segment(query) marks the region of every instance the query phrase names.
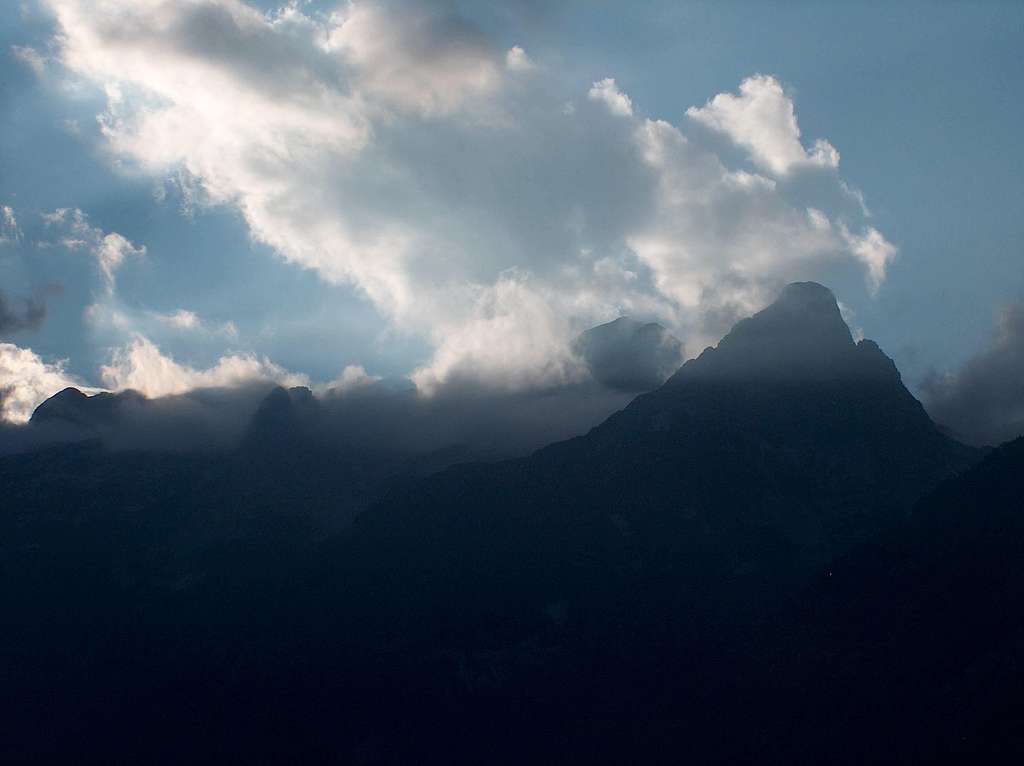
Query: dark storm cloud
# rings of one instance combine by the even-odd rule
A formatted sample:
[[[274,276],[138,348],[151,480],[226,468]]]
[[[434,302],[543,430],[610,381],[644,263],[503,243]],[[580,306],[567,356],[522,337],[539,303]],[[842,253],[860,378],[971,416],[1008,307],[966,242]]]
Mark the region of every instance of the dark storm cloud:
[[[1004,310],[990,345],[970,358],[958,372],[947,375],[932,374],[921,384],[925,403],[933,418],[950,429],[960,438],[972,444],[999,444],[1024,433],[1024,303],[1018,303]]]
[[[40,291],[28,298],[11,300],[0,290],[0,335],[36,329],[42,324],[46,317],[46,293],[54,291],[54,288],[44,291]]]

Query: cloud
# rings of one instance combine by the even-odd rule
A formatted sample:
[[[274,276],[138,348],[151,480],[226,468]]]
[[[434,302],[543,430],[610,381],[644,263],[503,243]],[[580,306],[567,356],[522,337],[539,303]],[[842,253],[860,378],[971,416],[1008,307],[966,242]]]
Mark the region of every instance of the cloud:
[[[37,329],[45,319],[47,311],[46,302],[42,293],[38,293],[24,300],[24,308],[20,311],[13,307],[2,291],[0,291],[0,334],[4,334],[26,330]]]
[[[125,347],[115,350],[109,363],[100,367],[100,376],[105,388],[113,391],[134,390],[150,398],[181,394],[194,389],[209,388],[232,388],[256,382],[274,382],[289,386],[308,385],[310,381],[303,375],[290,372],[267,359],[253,354],[230,354],[220,357],[212,367],[199,369],[178,362],[161,352],[157,346],[141,335],[136,335]]]
[[[929,412],[935,420],[951,429],[960,438],[975,445],[995,445],[1024,434],[1024,321],[1024,303],[1007,307],[1000,315],[996,330],[988,347],[975,354],[958,371],[942,375],[933,372],[922,384],[923,399]]]
[[[839,164],[839,153],[825,139],[818,139],[809,152],[803,147],[793,103],[777,80],[772,76],[756,75],[740,83],[739,94],[719,93],[703,107],[692,107],[687,110],[688,117],[728,136],[748,151],[754,163],[774,174],[784,175],[794,168],[807,165],[836,168]]]
[[[239,210],[254,238],[329,282],[354,284],[373,302],[395,332],[429,340],[435,352],[412,376],[425,391],[470,378],[499,390],[565,384],[582,374],[569,346],[580,330],[623,314],[655,319],[692,343],[711,340],[729,318],[763,307],[781,284],[853,263],[862,265],[872,288],[880,284],[896,248],[868,224],[859,194],[838,177],[838,153],[825,141],[803,148],[792,100],[775,79],[758,75],[741,83],[739,94],[719,94],[678,124],[649,118],[610,77],[581,93],[517,48],[498,47],[478,29],[452,12],[414,3],[360,2],[323,15],[296,4],[266,15],[237,0],[199,0],[195,2],[47,0],[58,22],[53,47],[69,72],[106,94],[107,108],[100,116],[105,141],[116,158],[153,174],[185,179],[195,205],[226,204]],[[112,243],[111,278],[118,263],[142,249]],[[736,149],[749,153],[760,173],[729,164]]]
[[[877,291],[884,280],[888,265],[895,257],[898,249],[891,243],[874,227],[869,227],[860,235],[851,234],[845,225],[841,225],[840,232],[847,245],[854,256],[865,264],[868,270],[869,285],[872,291]]]
[[[631,99],[625,94],[621,92],[613,78],[606,78],[593,84],[587,95],[592,100],[604,103],[611,113],[623,116],[633,116],[633,108]]]
[[[511,69],[523,69],[528,60],[520,47],[509,51],[504,61],[477,29],[454,14],[422,5],[405,3],[388,5],[369,3],[354,3],[331,18],[325,40],[325,51],[342,58],[348,77],[369,104],[374,102],[427,115],[455,111],[474,97],[494,90],[498,86],[503,62]]]
[[[473,381],[501,390],[514,390],[569,383],[583,379],[584,369],[569,347],[559,342],[570,330],[564,314],[557,307],[558,295],[537,287],[522,273],[511,272],[504,275],[490,288],[466,289],[460,300],[474,307],[466,320],[443,324],[435,337],[436,349],[430,364],[415,371],[411,377],[421,391],[432,393],[443,385]]]
[[[269,413],[270,421],[257,422],[267,408],[259,403],[274,386],[308,386],[308,381],[261,357],[227,354],[206,370],[178,363],[141,335],[113,353],[111,362],[100,370],[107,392],[95,400],[72,395],[55,402],[26,428],[0,427],[0,455],[53,442],[98,437],[111,449],[195,450],[233,448],[255,427],[272,445],[288,443],[330,450],[372,450],[383,456],[424,458],[434,469],[459,460],[496,458],[524,454],[549,443],[581,434],[627,404],[636,392],[658,386],[680,363],[680,344],[659,326],[622,319],[592,330],[573,345],[578,378],[558,385],[524,389],[481,387],[472,375],[453,376],[428,394],[409,379],[381,379],[357,365],[348,365],[334,380],[273,397],[277,408],[290,399],[302,411]],[[35,362],[32,368],[58,374],[54,377],[36,376],[35,386],[20,390],[21,410],[12,420],[23,424],[39,404],[65,386],[83,386],[63,373],[63,365],[44,365],[29,349],[19,349],[20,356]]]
[[[47,62],[47,58],[41,54],[35,49],[29,46],[16,46],[11,46],[11,52],[14,57],[31,68],[34,73],[37,77],[42,77],[45,73]]]
[[[340,393],[358,389],[379,382],[381,377],[369,375],[361,365],[347,365],[335,379],[321,388],[321,390]]]
[[[72,386],[88,394],[133,391],[133,395],[118,398],[111,419],[97,421],[98,433],[113,448],[188,449],[231,446],[237,442],[258,403],[273,385],[308,385],[308,378],[288,371],[264,358],[249,354],[225,354],[210,367],[200,369],[177,362],[144,337],[136,336],[129,344],[112,352],[110,363],[99,368],[103,387],[93,386],[67,372],[65,359],[47,363],[30,349],[0,342],[0,454],[38,447],[43,444],[97,435],[81,431],[80,424],[72,422],[49,424],[43,429],[28,430],[12,427],[27,424],[36,408],[59,391]],[[375,381],[358,367],[347,368],[328,388],[339,393],[356,390]]]
[[[47,398],[66,387],[74,386],[92,390],[67,373],[65,369],[66,362],[61,360],[51,363],[45,362],[30,349],[7,343],[0,343],[0,420],[15,423],[27,422],[35,408]]]
[[[42,217],[47,226],[63,231],[62,245],[72,250],[83,249],[87,251],[94,257],[102,275],[108,292],[113,292],[115,284],[115,273],[128,257],[144,257],[146,253],[146,246],[137,246],[117,232],[106,233],[99,228],[91,226],[87,216],[79,209],[60,208],[50,213],[44,213]]]
[[[152,316],[160,322],[174,328],[185,330],[193,330],[199,328],[203,324],[196,313],[184,309],[180,309],[174,312],[163,314],[156,312],[152,312]]]
[[[93,251],[108,286],[112,286],[114,281],[114,273],[127,257],[140,257],[145,255],[146,251],[145,246],[137,247],[120,234],[115,232],[103,235],[98,247]]]
[[[12,244],[16,244],[21,241],[23,235],[17,221],[14,210],[9,206],[0,206],[0,246]]]
[[[164,326],[177,330],[187,332],[201,332],[233,339],[238,337],[238,331],[236,325],[231,321],[212,326],[203,320],[199,315],[192,311],[184,309],[179,309],[173,312],[165,313],[153,311],[148,312],[148,316]]]
[[[514,46],[506,52],[506,66],[510,71],[524,72],[532,70],[535,66],[526,53],[520,46]]]

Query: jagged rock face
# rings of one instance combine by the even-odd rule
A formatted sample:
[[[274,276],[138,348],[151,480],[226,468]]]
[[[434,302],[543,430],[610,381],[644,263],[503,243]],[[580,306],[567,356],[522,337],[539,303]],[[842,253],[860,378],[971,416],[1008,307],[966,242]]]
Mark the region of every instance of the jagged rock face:
[[[644,324],[626,317],[621,317],[615,321],[592,328],[581,334],[574,344],[574,349],[587,363],[595,379],[610,388],[630,392],[650,391],[663,383],[682,361],[682,343],[656,322]]]

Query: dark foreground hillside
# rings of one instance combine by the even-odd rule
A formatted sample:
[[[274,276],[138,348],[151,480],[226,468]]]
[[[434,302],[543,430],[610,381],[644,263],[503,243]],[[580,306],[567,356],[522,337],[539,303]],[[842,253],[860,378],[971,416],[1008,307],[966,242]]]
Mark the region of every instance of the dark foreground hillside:
[[[777,622],[771,676],[787,706],[776,711],[775,726],[796,723],[802,735],[787,742],[788,752],[795,760],[828,751],[840,742],[849,762],[863,762],[879,752],[904,760],[1006,763],[1018,762],[1024,751],[1024,522],[1024,437],[993,450],[980,464],[921,499],[908,523],[862,546],[827,569],[793,609]]]
[[[1022,441],[982,455],[944,436],[905,388],[892,362],[870,340],[854,343],[829,290],[806,282],[788,287],[778,301],[591,432],[515,460],[454,466],[434,475],[395,479],[370,492],[362,482],[384,470],[369,454],[317,467],[313,480],[291,485],[280,451],[212,465],[208,456],[111,453],[86,443],[0,460],[0,474],[17,502],[3,510],[3,625],[0,633],[5,711],[0,755],[7,761],[146,762],[212,761],[381,763],[450,762],[841,762],[935,760],[981,754],[1008,759],[1022,748],[1018,688],[1024,581],[1017,569],[1024,542],[1017,497],[1024,461]],[[315,527],[335,503],[368,508],[337,532]],[[292,454],[303,454],[288,423],[265,422],[261,444],[283,439]],[[317,513],[286,513],[311,504]]]

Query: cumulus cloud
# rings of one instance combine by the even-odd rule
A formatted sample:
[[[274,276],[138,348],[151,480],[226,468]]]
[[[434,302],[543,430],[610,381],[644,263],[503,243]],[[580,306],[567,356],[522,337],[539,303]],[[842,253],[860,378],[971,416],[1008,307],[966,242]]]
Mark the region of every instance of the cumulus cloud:
[[[61,245],[73,250],[86,250],[94,257],[102,275],[108,292],[113,291],[115,284],[115,272],[127,258],[146,256],[146,246],[137,246],[122,235],[116,232],[107,233],[89,223],[88,216],[79,209],[61,208],[49,213],[43,214],[43,219],[47,225],[62,232]]]
[[[166,355],[151,341],[137,334],[125,347],[115,350],[109,363],[100,367],[100,376],[105,388],[114,391],[130,389],[152,398],[185,393],[190,390],[204,388],[230,388],[256,382],[274,382],[289,386],[309,385],[307,376],[290,372],[266,358],[250,354],[230,354],[220,357],[212,367],[199,369],[178,362]]]
[[[48,364],[30,349],[7,343],[0,343],[0,420],[15,423],[27,422],[38,405],[47,398],[66,387],[74,386],[93,391],[65,371],[66,361],[60,360]]]
[[[331,17],[326,31],[325,50],[344,61],[349,80],[367,100],[428,115],[458,109],[475,96],[487,93],[498,87],[502,58],[487,42],[479,31],[454,14],[423,5],[405,4],[388,6],[374,3],[354,3]],[[505,63],[512,69],[521,68],[529,61],[521,48],[515,48],[507,54]]]
[[[592,100],[602,102],[614,114],[625,116],[633,116],[633,108],[631,98],[619,90],[614,78],[607,78],[594,83],[588,93],[588,97]]]
[[[240,389],[257,384],[278,384],[288,386],[309,385],[308,377],[287,370],[264,357],[242,353],[224,354],[209,368],[198,368],[177,362],[144,336],[136,335],[129,343],[112,351],[109,363],[101,366],[99,372],[102,387],[92,386],[67,372],[65,359],[47,364],[33,350],[8,343],[0,343],[0,420],[15,423],[25,423],[39,404],[66,387],[75,387],[87,392],[133,390],[149,398],[174,396],[201,389]],[[359,367],[346,369],[330,387],[347,390],[374,380]]]
[[[525,48],[503,49],[449,10],[409,2],[355,2],[332,14],[318,14],[296,4],[267,15],[238,0],[145,0],[48,0],[59,25],[53,48],[68,71],[103,90],[108,104],[100,119],[110,151],[150,172],[188,179],[195,201],[236,206],[256,239],[328,281],[353,283],[369,297],[397,331],[430,339],[436,351],[412,376],[425,391],[468,378],[505,389],[563,384],[582,375],[570,343],[582,329],[623,314],[653,317],[690,342],[712,341],[725,319],[762,307],[781,284],[842,263],[862,263],[871,286],[879,284],[896,249],[867,224],[858,196],[838,175],[839,154],[825,140],[803,147],[792,100],[775,78],[756,76],[741,83],[739,94],[720,94],[676,124],[647,117],[610,76],[578,94],[528,57]],[[749,154],[759,172],[731,166],[722,142]],[[111,270],[139,249],[111,242]]]
[[[728,136],[749,152],[752,160],[767,171],[783,176],[795,167],[810,165],[838,168],[840,153],[827,141],[819,138],[808,152],[803,146],[793,103],[777,80],[772,76],[756,75],[745,80],[740,84],[739,95],[728,93],[718,94],[703,107],[691,107],[686,112],[690,118]]]
[[[975,354],[956,372],[944,374],[931,373],[922,385],[923,397],[927,408],[934,419],[952,430],[960,438],[975,445],[995,445],[1024,434],[1024,304],[1015,304],[1005,309],[1000,315],[995,334],[988,347]]]

